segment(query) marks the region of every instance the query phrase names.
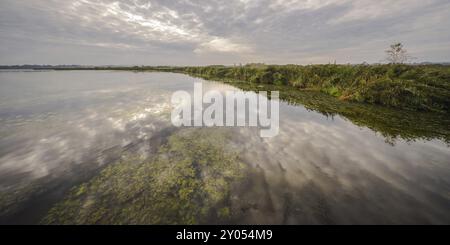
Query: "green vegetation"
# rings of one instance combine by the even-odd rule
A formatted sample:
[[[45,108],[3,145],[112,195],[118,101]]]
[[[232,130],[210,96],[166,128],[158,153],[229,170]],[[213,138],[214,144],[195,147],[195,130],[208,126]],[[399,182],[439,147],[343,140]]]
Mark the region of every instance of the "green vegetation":
[[[310,90],[319,91],[345,101],[361,102],[417,111],[432,111],[444,113],[449,113],[450,103],[450,66],[418,66],[395,64],[397,65],[322,65],[300,66],[295,65],[277,66],[250,65],[234,67],[222,67],[218,66],[202,67],[189,67],[184,69],[187,74],[213,80],[233,80],[257,84],[286,85],[297,90]]]
[[[66,68],[60,68],[56,70],[121,70],[144,71],[177,72],[212,80],[238,81],[256,84],[285,85],[294,90],[314,90],[330,95],[344,101],[359,102],[416,111],[431,111],[448,114],[450,106],[450,66],[440,65],[412,65],[400,64],[378,65],[333,65],[335,64],[302,66],[296,65],[277,65],[249,64],[242,66],[172,67],[168,66],[149,67],[145,66],[125,67]]]
[[[233,184],[237,183],[243,175],[244,165],[239,161],[237,153],[229,146],[227,130],[215,129],[187,129],[174,133],[151,160],[143,162],[136,159],[132,159],[108,166],[99,175],[88,182],[73,188],[66,198],[54,206],[43,220],[44,224],[201,224],[221,220],[225,221],[230,218],[229,200],[230,190]]]

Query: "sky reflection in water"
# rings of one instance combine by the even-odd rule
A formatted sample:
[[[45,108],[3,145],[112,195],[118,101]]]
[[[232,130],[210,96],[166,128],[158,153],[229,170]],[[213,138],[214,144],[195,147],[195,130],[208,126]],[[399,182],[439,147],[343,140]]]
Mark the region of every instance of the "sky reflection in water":
[[[328,117],[300,106],[289,105],[283,102],[280,106],[280,133],[277,137],[265,139],[259,138],[259,130],[255,128],[234,128],[234,141],[240,151],[241,159],[255,169],[248,186],[233,195],[242,209],[237,223],[314,224],[332,223],[343,224],[402,223],[450,223],[450,149],[447,144],[439,140],[421,140],[409,142],[398,138],[394,145],[387,143],[383,136],[365,127],[359,127],[340,116]],[[146,159],[159,143],[153,139],[166,136],[166,129],[170,129],[170,95],[177,90],[193,91],[193,82],[202,80],[178,74],[158,73],[139,73],[108,71],[68,71],[64,72],[0,72],[0,189],[2,193],[0,207],[0,223],[12,223],[17,222],[34,223],[50,205],[74,184],[88,179],[107,163],[113,162],[125,154],[134,154]],[[204,91],[215,89],[223,91],[236,88],[220,83],[203,81]],[[30,206],[37,203],[43,208],[32,210]],[[41,201],[40,196],[52,196]]]

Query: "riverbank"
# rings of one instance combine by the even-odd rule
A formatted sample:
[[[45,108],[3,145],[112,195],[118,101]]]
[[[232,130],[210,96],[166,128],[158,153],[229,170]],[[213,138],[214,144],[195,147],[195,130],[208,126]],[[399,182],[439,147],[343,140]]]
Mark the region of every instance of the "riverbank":
[[[285,85],[300,90],[315,90],[346,101],[360,102],[410,110],[443,112],[448,113],[450,104],[450,68],[445,66],[421,66],[399,65],[326,65],[302,66],[288,65],[286,66],[254,66],[232,67],[194,67],[186,68],[187,73],[209,79],[234,79],[254,83],[280,85]]]
[[[53,68],[57,70],[107,70],[145,72],[163,72],[180,73],[209,80],[223,82],[244,90],[257,91],[280,91],[280,99],[291,104],[300,104],[311,110],[319,112],[327,116],[341,115],[357,125],[368,127],[384,136],[388,142],[394,143],[399,138],[407,140],[428,139],[440,139],[448,143],[450,139],[449,93],[450,67],[442,65],[322,65],[300,66],[292,65],[280,66],[252,65],[228,67],[224,66],[182,67],[161,66],[155,67],[146,66],[122,67],[103,67]],[[398,79],[393,81],[390,77]]]
[[[429,111],[448,114],[450,106],[450,66],[438,65],[335,65],[311,65],[307,66],[291,65],[276,65],[251,64],[240,66],[214,66],[192,67],[181,67],[159,66],[155,67],[145,66],[123,67],[58,68],[55,70],[121,70],[144,71],[176,72],[211,80],[238,81],[242,83],[277,85],[286,86],[295,90],[312,90],[321,92],[345,101],[373,104],[407,110],[420,111]]]

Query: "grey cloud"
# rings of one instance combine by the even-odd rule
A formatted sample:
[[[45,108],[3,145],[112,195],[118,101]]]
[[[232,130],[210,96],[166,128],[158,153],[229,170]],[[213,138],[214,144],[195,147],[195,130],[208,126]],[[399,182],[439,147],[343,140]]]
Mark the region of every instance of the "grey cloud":
[[[106,0],[69,0],[65,1],[45,0],[20,1],[1,0],[0,5],[0,64],[30,63],[73,64],[150,64],[200,65],[218,63],[226,64],[252,62],[281,63],[327,63],[336,60],[340,63],[379,62],[384,56],[383,50],[391,43],[397,41],[404,42],[412,54],[420,61],[450,61],[450,33],[445,27],[450,24],[450,2],[443,0],[420,1],[416,0],[384,0],[380,1],[358,0],[231,0],[227,1],[211,0],[207,1],[127,0],[120,1]]]

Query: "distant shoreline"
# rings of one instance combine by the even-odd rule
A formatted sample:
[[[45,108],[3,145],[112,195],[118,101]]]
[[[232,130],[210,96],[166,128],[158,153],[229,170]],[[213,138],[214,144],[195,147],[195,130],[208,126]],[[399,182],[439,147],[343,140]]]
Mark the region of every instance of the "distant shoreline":
[[[283,85],[296,90],[315,90],[332,96],[345,101],[358,102],[415,111],[427,111],[450,114],[450,64],[379,64],[341,65],[337,64],[317,65],[268,65],[254,64],[227,66],[222,65],[208,66],[80,66],[72,65],[52,66],[46,65],[0,66],[1,69],[53,70],[57,71],[74,70],[111,70],[145,72],[168,72],[181,73],[210,80],[229,81],[235,81],[253,84],[264,84]]]
[[[329,64],[310,64],[306,65],[290,64],[275,64],[253,63],[248,64],[239,65],[195,65],[191,66],[185,65],[174,66],[160,65],[99,65],[27,65],[0,65],[0,69],[47,69],[51,70],[56,69],[84,69],[88,70],[107,69],[151,69],[174,68],[197,67],[225,67],[248,66],[314,66],[331,65]],[[446,62],[431,62],[409,63],[403,65],[416,66],[450,66],[450,61]],[[353,64],[350,63],[346,64],[333,64],[340,66],[353,66],[366,65],[373,66],[388,65],[381,63],[371,63]]]

